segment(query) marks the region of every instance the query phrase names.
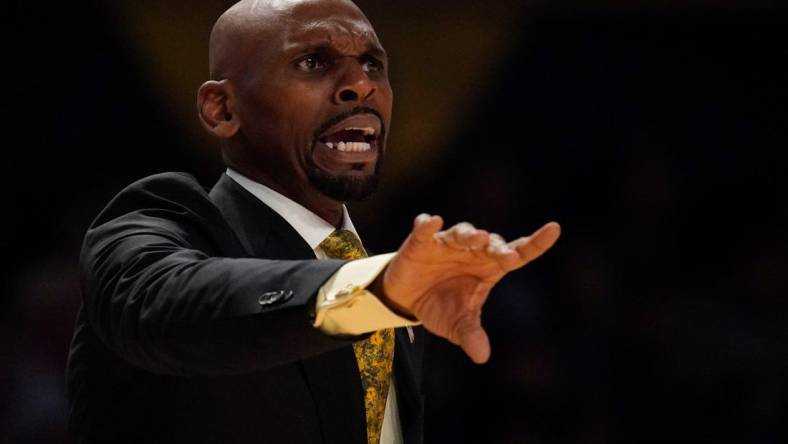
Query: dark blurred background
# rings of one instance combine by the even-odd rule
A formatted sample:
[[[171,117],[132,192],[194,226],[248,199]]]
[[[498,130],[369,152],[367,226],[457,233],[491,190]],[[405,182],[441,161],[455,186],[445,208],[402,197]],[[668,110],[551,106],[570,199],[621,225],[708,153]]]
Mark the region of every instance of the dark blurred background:
[[[366,242],[375,252],[395,249],[419,211],[442,214],[450,223],[466,220],[511,237],[527,233],[549,219],[562,222],[564,233],[554,250],[529,267],[506,278],[491,296],[484,317],[494,348],[490,363],[475,367],[456,349],[437,339],[428,342],[426,439],[428,443],[773,443],[788,442],[788,302],[786,290],[786,168],[781,156],[788,145],[788,11],[766,1],[517,1],[359,0],[391,56],[396,110],[383,189],[372,201],[352,206],[353,216]],[[213,21],[231,1],[11,2],[2,32],[4,68],[2,192],[0,340],[0,442],[68,443],[63,372],[74,318],[80,299],[76,263],[82,235],[93,217],[121,187],[145,175],[170,170],[189,171],[210,186],[222,171],[214,144],[198,127],[193,106],[196,87],[207,78],[207,38]]]

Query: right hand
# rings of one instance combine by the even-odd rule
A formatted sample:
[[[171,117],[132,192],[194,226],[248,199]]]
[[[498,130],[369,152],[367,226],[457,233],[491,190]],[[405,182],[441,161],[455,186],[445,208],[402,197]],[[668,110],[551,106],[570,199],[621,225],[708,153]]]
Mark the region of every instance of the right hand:
[[[499,235],[479,229],[468,223],[461,223],[441,232],[443,224],[441,217],[422,214],[415,219],[412,231],[384,272],[379,286],[382,290],[382,300],[400,314],[418,319],[427,330],[460,346],[476,364],[486,362],[490,354],[489,340],[481,324],[481,310],[493,286],[508,273],[522,267],[548,250],[560,236],[560,226],[554,222],[548,223],[530,235],[507,243]]]

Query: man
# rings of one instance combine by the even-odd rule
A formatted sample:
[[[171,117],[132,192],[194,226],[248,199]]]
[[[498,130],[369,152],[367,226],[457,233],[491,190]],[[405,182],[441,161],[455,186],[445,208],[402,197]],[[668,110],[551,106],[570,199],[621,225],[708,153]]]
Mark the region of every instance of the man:
[[[474,362],[486,362],[491,350],[480,320],[481,309],[492,286],[508,273],[544,253],[560,236],[558,224],[547,224],[531,236],[507,243],[499,236],[463,223],[443,231],[440,216],[420,215],[397,253],[367,258],[343,203],[368,196],[374,188],[386,144],[392,105],[386,55],[365,15],[348,0],[241,1],[220,16],[210,39],[210,79],[198,91],[198,114],[205,128],[220,140],[227,172],[208,194],[189,175],[170,173],[143,179],[121,192],[96,219],[86,235],[81,258],[83,299],[68,364],[71,427],[80,442],[420,443],[423,405],[420,386],[423,334],[420,325],[462,347]]]

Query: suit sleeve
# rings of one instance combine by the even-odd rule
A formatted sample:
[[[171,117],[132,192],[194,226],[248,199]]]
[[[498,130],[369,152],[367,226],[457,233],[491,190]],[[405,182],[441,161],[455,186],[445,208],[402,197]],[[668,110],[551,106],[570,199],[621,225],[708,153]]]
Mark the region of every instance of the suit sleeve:
[[[237,242],[220,214],[197,183],[182,176],[167,175],[137,183],[120,193],[93,223],[86,236],[80,260],[84,305],[90,326],[108,348],[131,364],[155,373],[186,376],[204,376],[245,373],[288,363],[344,346],[347,340],[325,335],[313,327],[308,312],[319,289],[345,262],[332,260],[283,261],[248,258],[218,257],[221,243]]]

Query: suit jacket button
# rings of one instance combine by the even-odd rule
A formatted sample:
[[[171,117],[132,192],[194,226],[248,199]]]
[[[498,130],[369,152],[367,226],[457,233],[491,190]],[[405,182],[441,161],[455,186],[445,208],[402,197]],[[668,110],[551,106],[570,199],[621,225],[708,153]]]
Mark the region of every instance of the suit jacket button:
[[[293,297],[293,290],[278,290],[276,291],[266,292],[259,297],[258,300],[259,305],[264,307],[269,306],[280,304],[285,302],[289,300]]]
[[[275,304],[280,301],[283,297],[285,292],[282,289],[277,291],[273,291],[264,293],[258,297],[258,302],[260,306],[270,306]]]

